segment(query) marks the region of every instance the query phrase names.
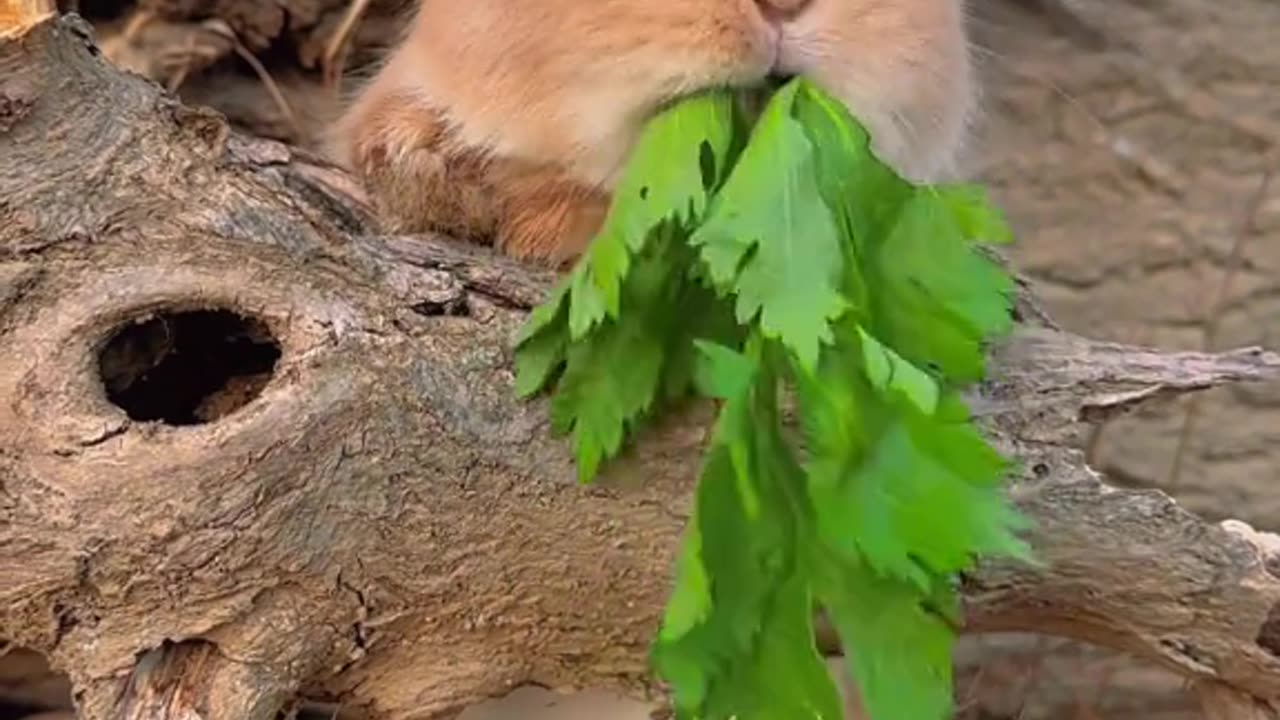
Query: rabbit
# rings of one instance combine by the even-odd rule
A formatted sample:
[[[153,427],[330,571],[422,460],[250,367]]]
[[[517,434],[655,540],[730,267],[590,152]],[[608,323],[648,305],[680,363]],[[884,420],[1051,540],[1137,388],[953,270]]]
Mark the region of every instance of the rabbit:
[[[900,174],[917,182],[934,182],[951,174],[966,140],[977,97],[962,0],[421,0],[405,37],[332,127],[330,153],[363,181],[377,211],[392,232],[439,232],[495,244],[503,254],[561,268],[580,256],[603,223],[612,190],[646,121],[666,105],[689,94],[713,88],[752,89],[779,78],[803,76],[843,102],[871,133],[873,152]]]

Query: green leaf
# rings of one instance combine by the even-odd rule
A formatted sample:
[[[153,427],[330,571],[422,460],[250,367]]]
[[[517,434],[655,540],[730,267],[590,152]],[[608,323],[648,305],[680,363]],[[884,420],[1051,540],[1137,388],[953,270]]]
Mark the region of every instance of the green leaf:
[[[710,191],[721,183],[731,161],[734,121],[734,104],[731,94],[721,91],[696,95],[661,112],[647,124],[632,153],[621,180],[615,191],[604,224],[575,270],[570,327],[572,338],[578,340],[606,317],[619,318],[622,282],[630,270],[632,256],[642,251],[657,226],[667,221],[682,229],[689,227],[705,213]]]
[[[777,486],[755,469],[762,456],[757,431],[769,429],[768,419],[760,418],[754,399],[761,382],[757,366],[749,357],[740,358],[757,368],[735,395],[726,398],[697,487],[679,582],[672,594],[684,602],[683,612],[670,612],[653,650],[654,664],[671,685],[678,713],[703,718],[729,717],[709,706],[735,684],[732,680],[736,668],[753,657],[775,582],[785,578],[794,548],[794,538],[785,513],[751,517],[741,492],[743,479],[752,484],[751,493],[776,495]],[[691,568],[693,557],[699,558],[704,578]],[[732,353],[711,355],[737,364]],[[709,599],[700,597],[699,585],[709,588]],[[735,463],[734,454],[746,461]]]
[[[877,720],[943,720],[951,703],[950,647],[961,616],[954,578],[984,556],[1031,557],[1016,533],[1027,526],[1002,493],[1011,464],[986,442],[959,393],[985,374],[985,344],[1010,329],[1013,281],[982,247],[1011,240],[1008,226],[980,188],[962,185],[917,188],[875,158],[866,132],[842,105],[805,80],[795,80],[774,94],[742,149],[737,120],[722,93],[675,104],[650,125],[634,153],[603,230],[584,259],[531,317],[517,341],[517,391],[527,396],[553,383],[552,428],[571,435],[581,480],[589,480],[662,405],[693,391],[720,404],[695,494],[672,593],[652,652],[656,669],[670,684],[680,720],[832,720],[840,715],[838,696],[813,645],[812,608],[816,601],[835,619],[866,707]],[[784,427],[777,400],[787,380],[794,384],[806,455],[803,466]]]
[[[664,397],[673,400],[684,397],[693,389],[706,396],[705,388],[697,387],[698,382],[707,378],[699,378],[699,372],[704,369],[704,344],[727,348],[742,346],[745,330],[735,322],[732,306],[719,298],[709,289],[690,277],[684,284],[684,293],[676,303],[673,311],[681,315],[680,331],[668,337],[666,367],[664,371]],[[690,253],[688,263],[696,262]]]
[[[667,605],[658,640],[662,642],[675,642],[706,621],[712,610],[711,584],[701,558],[702,546],[698,524],[694,521],[686,530],[678,564],[678,576]]]
[[[516,372],[516,389],[518,396],[525,398],[542,391],[562,367],[569,339],[565,324],[568,307],[567,299],[569,288],[569,280],[563,280],[554,287],[546,301],[532,311],[517,335],[514,353]]]
[[[776,380],[762,363],[762,344],[753,340],[743,354],[715,345],[702,343],[707,373],[719,377],[711,382],[724,393],[725,406],[715,429],[710,457],[699,482],[694,513],[681,557],[681,572],[653,653],[656,665],[672,685],[679,716],[709,720],[791,720],[795,718],[839,718],[839,696],[814,645],[811,587],[797,555],[805,510],[795,502],[802,478],[777,431]],[[752,502],[743,495],[744,483],[751,485]]]
[[[1001,482],[1008,468],[1002,457],[991,448],[964,415],[955,415],[956,396],[935,400],[936,412],[922,412],[921,404],[887,383],[877,388],[865,363],[865,354],[844,341],[827,354],[819,371],[811,375],[795,370],[805,434],[812,454],[808,469],[817,533],[829,547],[848,560],[864,560],[876,572],[911,582],[925,592],[936,576],[969,569],[976,554],[1017,555],[1023,548],[1014,533],[1020,527],[1002,492]],[[899,359],[898,367],[910,367]]]
[[[982,256],[961,231],[951,207],[925,188],[916,190],[899,208],[894,222],[882,241],[873,246],[866,278],[877,309],[867,329],[911,362],[926,367],[935,367],[954,382],[967,383],[982,380],[987,341],[1005,334],[1012,328],[1013,280],[988,258]]]
[[[696,380],[697,386],[704,396],[725,400],[745,394],[754,378],[757,369],[755,364],[743,355],[722,345],[704,340],[696,340],[695,345],[701,353],[697,369]]]
[[[813,148],[801,125],[790,114],[795,85],[773,97],[756,126],[750,140],[721,191],[714,197],[706,218],[689,239],[699,249],[711,279],[722,292],[734,295],[737,319],[744,325],[758,321],[765,337],[778,339],[810,366],[817,362],[820,345],[831,341],[830,323],[849,307],[837,289],[842,265],[839,233],[834,218],[823,201],[817,183]]]
[[[670,352],[672,347],[688,346],[715,313],[686,313],[681,305],[700,293],[705,298],[708,293],[691,288],[692,282],[685,274],[669,272],[672,265],[691,261],[691,253],[670,228],[636,258],[623,286],[624,321],[607,320],[593,329],[587,342],[571,343],[565,351],[565,367],[551,404],[552,428],[559,433],[571,433],[580,481],[587,482],[595,477],[602,462],[618,454],[629,431],[654,408],[655,403],[679,390],[673,373],[687,379],[692,373],[691,361],[685,355]],[[535,354],[528,362],[532,364],[543,357]]]
[[[516,390],[519,397],[526,398],[541,392],[553,378],[565,362],[568,340],[567,333],[552,328],[534,335],[518,348],[515,354],[516,382]]]
[[[571,433],[580,481],[586,482],[595,477],[602,461],[617,454],[621,447],[628,424],[648,409],[659,384],[662,358],[662,345],[654,328],[632,324],[618,325],[610,323],[597,329],[590,345],[573,345],[568,350],[567,363],[551,405],[552,428],[559,434]]]
[[[563,330],[563,318],[561,314],[567,306],[566,301],[570,287],[570,279],[566,278],[557,283],[548,294],[548,298],[530,312],[516,339],[517,348],[536,335],[546,330]]]
[[[956,222],[964,236],[972,241],[994,245],[1006,245],[1014,242],[1013,233],[1002,214],[990,201],[986,189],[978,185],[959,184],[932,188],[939,200],[951,210]]]
[[[978,437],[966,437],[967,426],[943,426],[918,420],[914,423],[894,423],[878,439],[866,463],[829,496],[815,494],[815,503],[822,507],[825,500],[845,510],[819,518],[819,525],[828,528],[827,535],[835,535],[852,524],[859,529],[856,548],[880,572],[917,581],[925,589],[931,580],[923,572],[949,574],[970,569],[976,556],[1013,554],[1021,547],[1011,531],[1016,517],[1004,501],[997,483],[1000,472],[987,472],[974,457],[987,448]],[[927,452],[925,431],[946,434],[939,444],[950,443],[952,455],[933,456]]]
[[[874,156],[869,135],[844,106],[811,84],[802,81],[796,95],[794,114],[818,152],[818,177],[824,200],[838,219],[844,248],[852,254],[858,264],[866,263],[866,243],[883,234],[891,227],[902,203],[913,193],[914,188]],[[858,273],[866,271],[865,267],[849,268]],[[865,312],[868,306],[860,302],[857,307]]]
[[[605,320],[608,308],[609,299],[594,278],[591,266],[579,264],[570,277],[569,333],[572,340],[577,341],[582,340],[599,323]]]
[[[939,391],[937,384],[933,378],[910,363],[867,333],[861,326],[857,330],[861,346],[864,369],[873,388],[882,392],[895,391],[914,404],[919,411],[928,414],[934,413],[938,405]]]
[[[794,720],[798,718],[818,720],[836,720],[842,716],[841,701],[827,666],[814,645],[813,602],[809,587],[809,578],[799,572],[780,581],[764,610],[765,614],[757,645],[749,663],[744,663],[709,703],[713,717],[736,718],[743,720]]]
[[[975,248],[980,243],[1008,242],[1010,234],[999,213],[987,203],[985,193],[971,186],[916,187],[901,178],[871,153],[869,137],[843,106],[807,82],[796,95],[795,114],[818,147],[824,200],[837,215],[849,240],[847,253],[856,259],[857,269],[845,274],[844,295],[866,301],[856,307],[868,333],[917,366],[936,369],[955,384],[981,380],[986,342],[1011,330],[1013,279]]]
[[[525,383],[517,382],[518,389],[533,388],[545,373],[544,367],[554,365],[560,352],[565,363],[551,405],[552,427],[557,433],[571,433],[581,483],[594,479],[602,462],[619,454],[628,436],[661,404],[685,396],[693,387],[698,359],[696,341],[738,344],[743,332],[733,321],[731,309],[689,274],[671,270],[695,264],[695,257],[674,226],[664,224],[655,233],[653,241],[636,256],[622,287],[621,319],[608,319],[593,328],[585,340],[558,345],[567,333],[562,327],[559,336],[547,328],[527,342],[517,360],[518,372],[525,373]]]
[[[846,562],[825,579],[820,597],[841,637],[845,652],[845,661],[859,689],[863,707],[867,715],[878,720],[945,720],[950,717],[953,703],[951,660],[954,632],[941,618],[922,607],[917,589],[901,581],[884,578],[865,566]]]

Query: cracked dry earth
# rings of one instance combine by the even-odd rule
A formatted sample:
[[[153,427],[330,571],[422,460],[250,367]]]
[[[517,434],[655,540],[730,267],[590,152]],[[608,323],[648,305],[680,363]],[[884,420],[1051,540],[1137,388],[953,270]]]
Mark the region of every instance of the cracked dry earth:
[[[1020,240],[1013,257],[1061,326],[1087,336],[1176,349],[1257,345],[1280,350],[1280,179],[1268,184],[1268,173],[1280,166],[1280,3],[1268,0],[972,0],[986,78],[987,114],[974,164],[1008,213]],[[1160,487],[1206,518],[1238,517],[1263,530],[1280,530],[1280,382],[1230,387],[1113,421],[1102,429],[1089,451],[1114,484]],[[1071,718],[1173,720],[1199,718],[1176,678],[1116,656],[1044,638],[966,638],[960,653],[961,716],[967,720],[1052,720]],[[646,720],[652,708],[594,694],[558,699],[534,689],[522,689],[506,699],[469,710],[464,720]],[[217,97],[198,87],[183,95],[219,107]],[[1193,425],[1183,429],[1194,402]]]

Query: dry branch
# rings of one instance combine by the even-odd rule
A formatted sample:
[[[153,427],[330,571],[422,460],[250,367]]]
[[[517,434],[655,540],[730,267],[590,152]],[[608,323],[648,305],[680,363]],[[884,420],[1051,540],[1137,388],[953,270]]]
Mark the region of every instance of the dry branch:
[[[45,653],[72,677],[83,718],[172,718],[198,706],[209,720],[265,720],[297,692],[329,696],[383,718],[447,718],[464,705],[533,681],[548,686],[646,690],[646,651],[665,597],[708,413],[699,406],[650,433],[597,487],[577,487],[565,446],[548,435],[544,405],[519,403],[512,392],[509,343],[526,310],[543,295],[548,277],[441,237],[380,237],[346,176],[303,152],[234,134],[217,113],[181,105],[151,82],[113,69],[95,52],[85,23],[70,17],[38,24],[17,40],[0,41],[0,636]],[[1157,661],[1199,683],[1208,708],[1247,707],[1254,717],[1278,717],[1270,703],[1280,698],[1280,538],[1234,523],[1210,524],[1182,510],[1161,492],[1111,489],[1085,467],[1076,446],[1087,424],[1158,398],[1275,375],[1280,358],[1257,350],[1175,354],[1087,340],[1047,327],[1024,297],[1022,331],[997,352],[997,375],[973,401],[993,438],[1025,463],[1013,496],[1039,525],[1033,540],[1047,568],[994,566],[964,580],[969,630],[1033,630],[1089,640]],[[170,415],[190,400],[181,424],[135,421],[108,400],[103,384],[127,394],[175,368],[189,373],[145,400]],[[226,336],[226,366],[204,365],[182,352],[194,327]],[[146,316],[161,320],[133,329],[126,344],[106,344],[121,327]],[[218,317],[181,312],[228,309],[263,326]]]

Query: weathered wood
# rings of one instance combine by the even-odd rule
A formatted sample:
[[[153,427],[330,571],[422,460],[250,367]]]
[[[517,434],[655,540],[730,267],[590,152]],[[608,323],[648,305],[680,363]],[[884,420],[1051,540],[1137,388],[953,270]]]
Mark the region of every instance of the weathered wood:
[[[142,655],[137,661],[129,679],[120,690],[113,705],[113,715],[124,720],[159,720],[198,717],[211,705],[219,707],[218,714],[229,717],[272,717],[288,698],[282,694],[280,685],[259,684],[257,666],[223,656],[215,645],[204,642],[166,643]]]
[[[647,691],[646,652],[665,598],[707,417],[698,406],[654,430],[596,487],[578,487],[564,444],[548,435],[545,404],[518,402],[512,392],[509,341],[550,278],[477,248],[435,237],[381,237],[346,176],[303,152],[234,134],[215,112],[182,106],[151,83],[113,69],[95,52],[85,23],[71,17],[38,23],[18,40],[0,41],[0,636],[45,653],[72,677],[84,719],[177,717],[194,705],[209,720],[259,720],[302,689],[368,709],[374,718],[437,718],[522,683]],[[1145,402],[1226,383],[1274,376],[1280,357],[1256,350],[1176,354],[1086,340],[1043,326],[1024,303],[1024,329],[996,352],[997,372],[973,403],[995,440],[1025,463],[1013,497],[1038,523],[1033,540],[1046,568],[991,566],[964,581],[969,630],[1034,629],[1132,651],[1276,715],[1268,703],[1280,698],[1279,539],[1236,523],[1208,524],[1158,492],[1111,489],[1086,468],[1074,447],[1085,424]],[[135,390],[153,360],[190,338],[181,311],[226,309],[264,324],[227,343],[228,362],[258,357],[274,341],[280,358],[243,371],[177,424],[135,421],[107,398],[100,370],[103,347],[112,392]],[[190,376],[149,401],[171,413],[182,393],[226,368],[187,365]],[[129,345],[106,345],[121,326],[151,315],[165,319],[135,332]]]

